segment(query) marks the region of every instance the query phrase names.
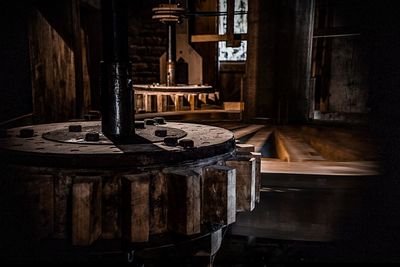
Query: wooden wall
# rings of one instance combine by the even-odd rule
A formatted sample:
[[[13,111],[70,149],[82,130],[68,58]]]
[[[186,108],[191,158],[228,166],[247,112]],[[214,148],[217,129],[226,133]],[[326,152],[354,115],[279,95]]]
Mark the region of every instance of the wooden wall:
[[[35,122],[40,123],[55,122],[69,120],[75,118],[80,118],[90,109],[90,79],[88,69],[88,57],[85,34],[81,27],[80,20],[80,1],[76,0],[63,0],[56,3],[45,1],[38,1],[32,8],[29,20],[29,44],[32,84],[33,110]]]

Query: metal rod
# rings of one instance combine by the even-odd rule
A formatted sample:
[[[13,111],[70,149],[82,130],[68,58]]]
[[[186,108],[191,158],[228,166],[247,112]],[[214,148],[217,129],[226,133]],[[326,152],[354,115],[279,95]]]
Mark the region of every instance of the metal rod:
[[[102,105],[101,109],[102,113],[102,130],[103,134],[113,141],[120,142],[126,142],[134,136],[133,94],[131,76],[131,64],[128,58],[128,4],[126,0],[102,0],[102,18],[103,40],[103,61],[101,65],[101,91]]]
[[[168,32],[167,53],[167,58],[166,62],[167,66],[166,71],[167,69],[167,86],[174,86],[176,83],[176,73],[175,75],[176,69],[175,71],[176,63],[176,27],[175,23],[169,23],[167,24]]]

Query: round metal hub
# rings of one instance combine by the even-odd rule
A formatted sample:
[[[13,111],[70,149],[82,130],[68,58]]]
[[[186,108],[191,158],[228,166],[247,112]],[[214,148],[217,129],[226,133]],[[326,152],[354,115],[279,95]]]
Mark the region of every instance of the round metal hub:
[[[100,132],[101,126],[99,121],[89,121],[85,122],[56,123],[8,129],[8,136],[0,139],[0,155],[4,161],[13,163],[56,167],[59,166],[79,168],[104,167],[121,167],[126,168],[163,166],[180,164],[184,162],[191,162],[203,159],[228,156],[233,153],[235,146],[233,133],[223,128],[197,124],[168,122],[162,125],[146,125],[144,129],[136,129],[138,141],[133,144],[114,144]],[[99,141],[85,141],[85,135],[90,132],[99,132]],[[26,128],[33,129],[33,134],[26,137],[19,135]],[[82,125],[82,132],[69,131],[71,125]],[[179,142],[182,138],[193,141],[190,146],[184,145],[189,141]],[[176,142],[169,141],[176,138]]]
[[[83,126],[81,132],[72,132],[67,129],[69,128],[63,128],[43,133],[42,136],[46,140],[59,142],[76,144],[85,145],[113,145],[113,142],[101,133],[101,125],[99,122],[95,125]],[[144,143],[148,142],[153,143],[158,142],[162,142],[166,136],[170,137],[183,138],[188,134],[184,131],[176,128],[154,125],[146,125],[146,128],[142,129],[136,129],[135,132],[138,138],[138,143]],[[99,133],[99,141],[91,141],[84,137],[89,133]],[[156,133],[161,130],[166,130],[165,136],[160,136]]]

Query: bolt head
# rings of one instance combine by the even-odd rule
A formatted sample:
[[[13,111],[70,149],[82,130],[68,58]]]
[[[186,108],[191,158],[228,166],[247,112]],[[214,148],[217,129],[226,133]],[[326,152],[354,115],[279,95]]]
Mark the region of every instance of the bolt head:
[[[20,134],[19,137],[22,138],[29,138],[34,136],[34,129],[32,128],[24,128],[20,130]]]
[[[135,121],[134,127],[137,129],[145,129],[145,122],[143,121]]]
[[[179,146],[181,146],[186,149],[187,148],[193,148],[194,146],[194,141],[191,139],[181,139],[179,142]]]
[[[69,125],[69,132],[81,132],[82,130],[82,126],[80,125]]]
[[[165,129],[159,129],[155,130],[155,136],[162,137],[166,137],[167,135],[167,130]]]
[[[164,140],[165,145],[170,146],[176,146],[178,142],[178,138],[176,137],[165,137]]]
[[[86,133],[85,137],[85,141],[89,141],[94,142],[99,141],[100,137],[98,132],[89,132],[87,133]]]
[[[166,124],[166,122],[165,118],[161,117],[156,117],[152,119],[157,123],[161,125]]]
[[[152,119],[145,119],[144,121],[145,125],[154,125],[155,123],[156,122]]]

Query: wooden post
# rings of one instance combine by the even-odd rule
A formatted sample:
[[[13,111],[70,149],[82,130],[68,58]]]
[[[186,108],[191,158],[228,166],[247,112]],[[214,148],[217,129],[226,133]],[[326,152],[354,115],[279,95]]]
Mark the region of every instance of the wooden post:
[[[175,94],[174,99],[175,109],[176,111],[180,111],[183,110],[183,95],[181,94]]]
[[[203,215],[206,221],[219,224],[230,224],[236,221],[236,170],[227,166],[213,165],[205,168],[203,173],[204,175],[204,184],[203,188],[204,192],[203,205]]]
[[[198,95],[196,94],[190,94],[189,97],[190,106],[192,111],[194,111],[196,108],[198,104]]]
[[[146,112],[152,112],[152,96],[146,93],[143,94],[144,102],[144,108]]]
[[[123,178],[122,186],[123,204],[123,214],[122,227],[123,237],[130,242],[144,242],[148,241],[149,235],[149,182],[150,176],[147,174],[139,174],[137,175],[128,175]]]
[[[72,189],[72,244],[76,246],[82,246],[91,245],[96,240],[97,240],[101,233],[101,177],[76,177]]]
[[[256,179],[255,184],[256,198],[256,202],[258,203],[260,202],[260,198],[261,180],[261,162],[262,154],[258,152],[251,152],[251,154],[256,160]]]
[[[236,169],[236,201],[237,205],[236,210],[239,211],[252,211],[255,206],[255,179],[256,161],[254,157],[248,157],[242,156],[235,159],[226,161],[226,166],[228,166]]]
[[[186,171],[180,171],[168,173],[168,208],[169,206],[168,215],[168,228],[174,232],[186,235],[192,235],[200,232],[200,207],[201,203],[200,196],[200,175],[193,171],[190,170]]]
[[[160,95],[162,94],[158,95],[157,96],[157,112],[163,112],[167,111],[167,102],[168,104],[167,99],[168,101],[167,97],[169,96],[165,95]]]
[[[167,177],[162,173],[158,173],[151,178],[149,192],[150,196],[150,211],[149,209],[150,215],[150,234],[159,234],[167,231],[167,214],[168,206],[167,183]]]

